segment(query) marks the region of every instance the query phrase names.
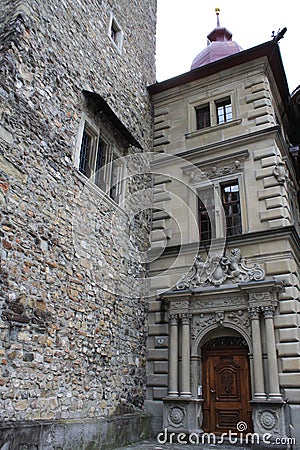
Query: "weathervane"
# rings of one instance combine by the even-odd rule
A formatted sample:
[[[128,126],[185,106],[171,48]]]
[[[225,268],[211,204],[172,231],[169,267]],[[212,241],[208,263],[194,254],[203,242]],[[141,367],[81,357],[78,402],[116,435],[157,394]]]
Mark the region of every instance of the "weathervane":
[[[286,34],[287,28],[285,27],[282,29],[278,28],[277,34],[275,34],[275,31],[272,31],[272,35],[271,36],[275,42],[277,42],[284,37],[285,32]]]

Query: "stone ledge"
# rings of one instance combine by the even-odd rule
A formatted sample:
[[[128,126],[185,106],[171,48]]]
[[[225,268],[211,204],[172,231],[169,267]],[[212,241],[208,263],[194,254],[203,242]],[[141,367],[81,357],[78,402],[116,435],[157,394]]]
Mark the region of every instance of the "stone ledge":
[[[13,421],[4,421],[0,422],[0,448],[23,448],[23,444],[27,448],[42,448],[46,450],[53,450],[57,448],[62,448],[65,450],[83,450],[87,449],[108,450],[134,442],[149,438],[151,433],[150,428],[151,415],[144,412],[128,414],[117,416],[102,417],[98,419],[64,420]]]

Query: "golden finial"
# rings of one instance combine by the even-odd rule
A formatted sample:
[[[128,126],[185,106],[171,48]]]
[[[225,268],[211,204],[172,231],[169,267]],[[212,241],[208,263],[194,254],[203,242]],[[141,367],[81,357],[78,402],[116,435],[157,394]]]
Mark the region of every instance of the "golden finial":
[[[217,27],[220,27],[219,15],[220,13],[220,8],[217,8],[216,6],[215,10],[216,16],[217,14]]]

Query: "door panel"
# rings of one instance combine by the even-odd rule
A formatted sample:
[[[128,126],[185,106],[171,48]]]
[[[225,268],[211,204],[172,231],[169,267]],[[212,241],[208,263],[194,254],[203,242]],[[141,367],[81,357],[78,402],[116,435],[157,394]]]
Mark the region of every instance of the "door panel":
[[[229,430],[236,431],[236,426],[239,421],[245,421],[248,426],[248,431],[252,430],[251,421],[250,394],[249,370],[248,353],[246,348],[240,347],[234,347],[218,349],[209,347],[203,349],[203,395],[204,399],[203,408],[203,413],[204,417],[203,426],[204,431],[208,432],[221,433]]]

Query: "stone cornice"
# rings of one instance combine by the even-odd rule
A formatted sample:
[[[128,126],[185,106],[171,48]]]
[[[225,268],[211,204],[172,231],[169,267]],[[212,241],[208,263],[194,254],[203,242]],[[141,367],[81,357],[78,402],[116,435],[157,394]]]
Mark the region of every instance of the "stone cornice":
[[[190,160],[209,153],[216,154],[216,152],[226,151],[235,147],[241,147],[241,145],[246,146],[258,140],[261,140],[263,134],[264,135],[271,134],[280,135],[280,126],[276,125],[274,126],[265,128],[262,130],[256,131],[248,134],[244,134],[222,141],[217,141],[211,144],[185,151],[179,153],[178,152],[176,156]]]
[[[248,328],[250,325],[250,318],[258,318],[263,313],[265,317],[273,315],[278,304],[277,295],[283,288],[283,284],[275,280],[266,280],[257,282],[243,283],[236,285],[224,285],[218,288],[212,287],[182,292],[183,291],[174,291],[164,292],[160,297],[165,300],[167,304],[169,320],[181,317],[181,314],[190,314],[198,317],[203,326],[209,322],[211,324],[215,322],[237,324],[242,324]]]
[[[300,246],[300,237],[297,232],[296,228],[293,225],[284,227],[252,232],[241,234],[243,235],[228,237],[227,240],[227,246],[230,245],[230,247],[238,246],[242,248],[245,245],[258,243],[263,242],[272,242],[276,239],[288,238],[293,246],[298,250]],[[196,251],[198,249],[204,252],[207,247],[208,251],[210,247],[208,243],[201,244],[200,242],[194,242],[190,243],[167,247],[165,249],[160,258],[166,257],[170,257],[180,254],[185,254]]]

